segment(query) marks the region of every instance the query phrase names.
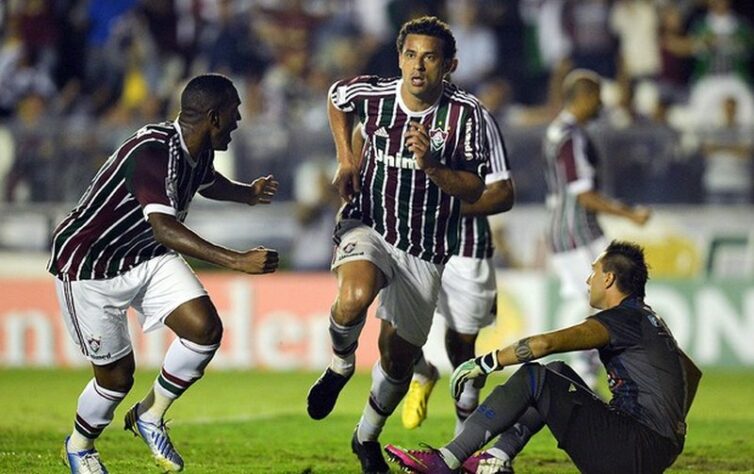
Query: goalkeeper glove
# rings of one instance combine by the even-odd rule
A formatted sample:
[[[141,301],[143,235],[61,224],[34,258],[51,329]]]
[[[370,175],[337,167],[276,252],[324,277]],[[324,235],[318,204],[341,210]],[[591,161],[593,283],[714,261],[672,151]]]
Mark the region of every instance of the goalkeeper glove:
[[[470,359],[456,368],[451,378],[450,385],[451,394],[454,399],[458,400],[463,390],[464,385],[467,381],[483,375],[487,375],[494,371],[502,369],[498,361],[498,349],[486,354],[478,357],[474,359]]]

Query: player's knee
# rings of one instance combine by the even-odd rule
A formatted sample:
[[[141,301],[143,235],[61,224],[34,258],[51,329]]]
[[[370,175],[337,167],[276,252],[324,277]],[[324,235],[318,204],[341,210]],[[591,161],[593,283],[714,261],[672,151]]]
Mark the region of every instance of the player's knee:
[[[578,382],[583,385],[587,385],[582,378],[573,368],[563,361],[556,361],[549,363],[546,367],[549,371],[557,373],[570,379]]]
[[[545,365],[546,368],[553,371],[558,373],[562,373],[564,371],[568,368],[567,364],[563,361],[562,360],[558,360],[556,361],[550,362]]]
[[[108,366],[95,368],[95,379],[100,387],[110,390],[123,393],[128,393],[134,384],[134,373],[135,367],[131,365],[130,366],[127,361],[123,363],[118,363]]]
[[[224,329],[221,321],[219,317],[215,317],[213,318],[206,318],[194,329],[194,338],[191,338],[192,342],[204,345],[210,345],[219,344],[222,338]]]
[[[534,387],[542,381],[547,368],[538,362],[529,362],[520,366],[520,367],[509,379],[509,381],[519,381],[528,385],[534,384]]]
[[[333,313],[333,317],[338,324],[349,324],[356,321],[365,314],[368,308],[374,299],[374,295],[370,288],[364,285],[349,285],[341,288]]]

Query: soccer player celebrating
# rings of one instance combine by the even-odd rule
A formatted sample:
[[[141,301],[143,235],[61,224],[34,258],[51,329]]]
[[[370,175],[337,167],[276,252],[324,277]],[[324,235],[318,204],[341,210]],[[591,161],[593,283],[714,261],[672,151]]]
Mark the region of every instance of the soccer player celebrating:
[[[445,335],[445,348],[453,369],[475,355],[475,343],[480,330],[494,321],[496,314],[497,285],[492,261],[493,249],[491,232],[487,216],[510,210],[514,204],[515,193],[503,137],[496,120],[487,110],[483,108],[486,133],[490,151],[489,158],[489,171],[485,178],[486,188],[481,198],[473,204],[461,202],[461,213],[460,244],[445,266],[442,277],[442,282],[435,313],[444,319],[447,327]],[[404,427],[411,429],[418,427],[426,417],[428,399],[439,376],[438,370],[422,356],[416,364],[412,381],[402,409],[402,422]],[[460,432],[463,421],[478,407],[479,394],[484,378],[466,383],[455,405],[456,415],[456,433]]]
[[[464,363],[453,373],[450,390],[456,398],[467,381],[518,363],[525,364],[502,385],[496,387],[464,424],[462,432],[441,449],[407,450],[389,444],[385,448],[391,458],[411,472],[439,474],[453,472],[482,473],[512,472],[510,461],[545,424],[580,471],[587,473],[661,473],[672,464],[683,448],[686,431],[685,419],[696,392],[701,372],[678,346],[666,324],[644,301],[648,273],[642,249],[635,244],[613,241],[592,264],[592,271],[587,280],[590,305],[600,311],[579,324],[560,330],[524,338],[516,343]],[[607,372],[613,398],[606,404],[585,385],[582,379],[564,362],[554,362],[546,365],[530,362],[550,354],[596,348]],[[493,450],[473,455],[497,434],[502,434]]]
[[[407,391],[415,362],[427,338],[440,285],[442,267],[459,243],[460,200],[474,203],[481,196],[488,152],[481,109],[477,99],[442,79],[455,67],[455,39],[446,24],[433,17],[423,17],[403,24],[397,39],[401,77],[388,79],[366,75],[334,83],[330,91],[328,115],[337,153],[338,167],[334,182],[345,201],[335,231],[336,250],[333,267],[338,283],[338,294],[331,311],[330,332],[334,355],[331,364],[309,390],[307,411],[313,419],[322,419],[332,411],[339,394],[354,372],[356,345],[370,304],[381,293],[377,315],[382,321],[379,339],[380,359],[373,369],[370,395],[352,439],[352,448],[366,473],[389,472],[377,439],[385,423]],[[353,124],[360,121],[365,142],[362,160],[353,155],[351,139]]]
[[[132,387],[135,363],[125,314],[129,306],[137,310],[144,332],[166,325],[178,336],[167,351],[160,373],[146,397],[127,412],[124,426],[145,441],[159,467],[166,471],[181,471],[184,463],[169,439],[163,418],[170,405],[200,378],[219,346],[223,329],[217,311],[194,273],[179,253],[249,274],[273,273],[279,264],[277,252],[261,247],[243,251],[230,250],[202,239],[183,224],[191,201],[196,192],[210,199],[252,204],[268,204],[279,183],[271,176],[260,178],[249,185],[231,181],[213,169],[214,150],[226,150],[239,120],[240,99],[232,82],[222,75],[208,74],[192,78],[181,93],[181,110],[176,121],[146,125],[129,138],[106,161],[74,209],[64,219],[54,231],[49,271],[56,276],[56,289],[64,320],[72,339],[92,365],[94,376],[79,397],[74,427],[63,448],[63,459],[74,474],[107,473],[93,443],[113,419],[114,410]]]

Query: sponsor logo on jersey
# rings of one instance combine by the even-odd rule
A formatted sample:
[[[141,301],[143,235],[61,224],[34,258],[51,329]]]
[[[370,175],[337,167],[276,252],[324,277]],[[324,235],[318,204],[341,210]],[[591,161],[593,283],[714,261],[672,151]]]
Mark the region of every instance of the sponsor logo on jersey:
[[[384,153],[382,150],[378,149],[376,151],[375,158],[377,162],[381,162],[390,167],[394,167],[406,169],[418,169],[415,158],[412,156],[402,156],[398,157]]]

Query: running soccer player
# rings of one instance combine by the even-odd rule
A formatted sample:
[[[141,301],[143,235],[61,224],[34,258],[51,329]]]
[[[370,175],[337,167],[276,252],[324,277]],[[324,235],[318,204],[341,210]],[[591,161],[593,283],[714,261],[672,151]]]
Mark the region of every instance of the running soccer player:
[[[244,251],[231,250],[206,241],[183,224],[192,198],[198,192],[206,198],[250,204],[268,204],[279,186],[273,176],[261,177],[249,185],[231,181],[213,169],[214,150],[226,150],[239,120],[240,99],[232,82],[222,75],[208,74],[192,78],[182,91],[180,112],[177,121],[146,125],[125,141],[103,165],[78,203],[54,231],[49,271],[53,274],[63,317],[72,339],[92,365],[94,377],[80,394],[72,433],[64,440],[63,459],[73,474],[107,473],[93,443],[113,419],[114,411],[132,387],[135,362],[126,319],[127,308],[134,307],[145,332],[167,325],[177,336],[167,351],[161,371],[145,398],[128,411],[124,425],[146,443],[159,467],[166,471],[181,471],[185,463],[169,439],[163,418],[170,405],[198,380],[218,349],[223,331],[221,320],[205,289],[180,253],[247,274],[273,273],[278,265],[277,251],[259,247]]]
[[[337,151],[338,167],[334,182],[345,202],[335,230],[336,251],[332,267],[338,280],[338,294],[331,311],[330,332],[333,351],[332,363],[309,390],[307,411],[313,419],[324,419],[333,409],[339,394],[354,372],[356,346],[371,302],[381,293],[377,316],[382,320],[379,340],[380,358],[373,368],[371,394],[352,438],[352,447],[365,473],[389,472],[378,439],[384,425],[407,391],[415,364],[429,331],[440,285],[442,268],[459,243],[460,201],[476,202],[482,194],[488,151],[481,108],[476,98],[442,79],[455,67],[455,40],[447,25],[434,17],[422,17],[404,24],[397,37],[401,78],[363,76],[336,82],[329,91],[328,115]],[[360,121],[365,142],[361,161],[353,155],[351,139],[353,124]]]
[[[445,346],[451,365],[455,368],[465,361],[475,356],[475,343],[480,330],[494,321],[496,316],[497,285],[492,257],[494,251],[489,223],[486,216],[508,211],[512,208],[515,198],[514,188],[502,133],[494,117],[483,107],[486,134],[490,150],[489,159],[489,171],[485,178],[486,188],[481,198],[473,204],[462,202],[461,211],[460,245],[445,266],[437,305],[435,313],[444,319],[446,324]],[[428,399],[439,376],[439,371],[421,355],[415,366],[413,378],[402,408],[402,424],[409,430],[419,426],[427,416]],[[467,382],[455,405],[456,417],[456,434],[460,431],[463,421],[478,407],[479,393],[485,379]]]
[[[548,191],[546,203],[550,215],[547,239],[551,254],[550,265],[560,279],[560,294],[565,299],[585,299],[582,284],[583,275],[588,274],[592,262],[608,243],[597,218],[598,214],[609,214],[625,218],[639,225],[644,225],[651,215],[647,208],[639,206],[633,207],[608,197],[600,191],[600,157],[585,128],[589,122],[597,118],[602,107],[600,77],[595,73],[587,70],[577,69],[568,74],[563,80],[564,108],[547,129],[544,139],[544,152],[546,163],[546,180]],[[574,361],[574,366],[591,388],[595,387],[598,363],[593,352],[580,354]],[[584,300],[584,311],[589,311]]]
[[[579,324],[564,329],[524,338],[514,344],[465,362],[453,373],[450,390],[456,398],[467,381],[518,363],[524,364],[503,384],[495,388],[464,424],[462,432],[441,449],[407,450],[389,444],[385,448],[389,456],[410,472],[439,474],[455,472],[476,473],[513,472],[508,457],[517,454],[536,433],[547,425],[561,448],[568,454],[581,473],[661,473],[671,465],[683,449],[686,432],[686,419],[702,373],[678,346],[666,324],[644,301],[648,272],[642,249],[635,244],[613,241],[594,262],[587,281],[590,305],[600,311]],[[560,361],[542,365],[533,361],[551,353],[597,349],[606,370],[613,398],[605,404],[568,365]],[[500,437],[495,447],[506,459],[487,453],[473,454],[499,433]]]

